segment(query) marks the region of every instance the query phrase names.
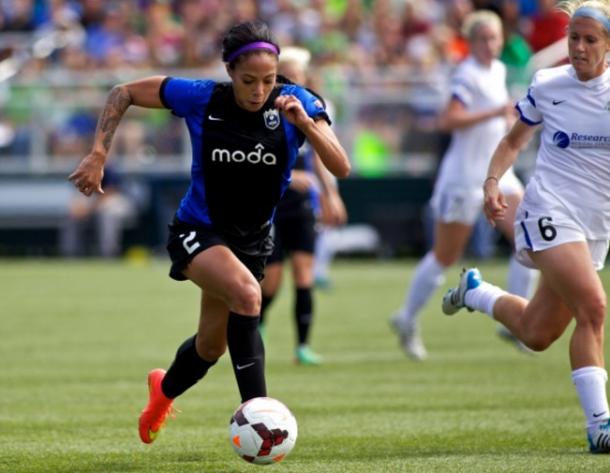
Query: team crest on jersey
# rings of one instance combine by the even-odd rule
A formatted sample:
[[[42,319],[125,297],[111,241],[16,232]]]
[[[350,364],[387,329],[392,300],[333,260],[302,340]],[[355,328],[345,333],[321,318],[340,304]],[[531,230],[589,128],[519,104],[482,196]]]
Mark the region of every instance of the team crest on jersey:
[[[266,127],[271,130],[275,130],[280,124],[280,120],[279,113],[277,109],[269,109],[263,113],[263,116]]]

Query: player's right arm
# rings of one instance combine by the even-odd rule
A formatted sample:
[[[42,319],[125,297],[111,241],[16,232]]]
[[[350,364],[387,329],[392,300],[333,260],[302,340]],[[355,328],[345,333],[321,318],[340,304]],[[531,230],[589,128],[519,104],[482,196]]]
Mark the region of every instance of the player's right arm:
[[[160,95],[160,88],[166,76],[153,76],[113,87],[98,120],[91,152],[82,160],[76,170],[69,176],[69,180],[84,194],[88,196],[94,192],[103,193],[101,186],[104,165],[116,130],[126,110],[132,105],[150,108],[164,108]]]
[[[483,184],[484,196],[484,208],[485,214],[490,224],[494,225],[495,220],[500,220],[504,218],[506,208],[508,206],[503,195],[499,189],[499,181],[506,171],[513,165],[517,158],[519,153],[533,137],[538,127],[527,124],[521,121],[516,121],[510,130],[499,143],[492,156],[488,169],[487,176]]]

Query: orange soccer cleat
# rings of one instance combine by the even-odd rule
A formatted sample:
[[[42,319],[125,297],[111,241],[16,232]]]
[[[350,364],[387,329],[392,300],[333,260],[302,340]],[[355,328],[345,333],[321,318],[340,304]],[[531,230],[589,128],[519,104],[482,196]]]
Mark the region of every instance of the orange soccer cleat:
[[[155,440],[163,427],[167,417],[173,413],[173,400],[166,397],[163,393],[161,387],[161,383],[165,375],[166,371],[162,369],[154,369],[148,373],[149,400],[147,406],[144,408],[139,418],[139,434],[142,442],[149,444]]]

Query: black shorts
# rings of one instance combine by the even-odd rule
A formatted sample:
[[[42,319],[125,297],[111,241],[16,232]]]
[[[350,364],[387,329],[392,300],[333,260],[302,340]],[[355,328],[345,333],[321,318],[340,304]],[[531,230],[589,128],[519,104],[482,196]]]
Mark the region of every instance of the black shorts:
[[[221,245],[229,248],[235,255],[250,271],[259,282],[263,279],[266,260],[273,250],[273,242],[270,233],[270,226],[263,229],[255,235],[251,235],[246,238],[238,239],[230,236],[224,235],[210,227],[191,225],[175,219],[169,226],[169,233],[168,242],[166,247],[172,262],[169,274],[171,278],[180,281],[186,280],[183,271],[194,257],[201,252],[215,245]]]
[[[273,226],[274,250],[267,260],[267,264],[279,262],[283,261],[287,254],[297,251],[313,254],[314,252],[316,236],[316,217],[312,214],[281,218],[277,218]]]

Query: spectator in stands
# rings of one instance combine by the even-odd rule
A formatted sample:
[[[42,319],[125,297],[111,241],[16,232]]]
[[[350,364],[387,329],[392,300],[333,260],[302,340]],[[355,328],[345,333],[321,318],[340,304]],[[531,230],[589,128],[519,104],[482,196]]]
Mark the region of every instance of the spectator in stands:
[[[537,52],[565,37],[570,18],[563,12],[556,8],[556,0],[538,0],[538,11],[532,18],[529,35],[528,36],[528,41],[533,51]]]

